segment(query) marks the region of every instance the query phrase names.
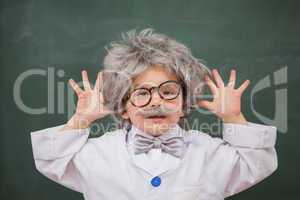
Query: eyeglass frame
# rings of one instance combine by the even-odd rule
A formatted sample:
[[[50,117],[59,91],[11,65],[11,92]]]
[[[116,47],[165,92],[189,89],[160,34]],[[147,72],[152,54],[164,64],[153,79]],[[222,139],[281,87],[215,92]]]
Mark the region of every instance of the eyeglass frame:
[[[148,88],[143,87],[137,88],[136,88],[130,92],[129,93],[127,96],[127,100],[129,100],[132,105],[136,107],[144,107],[146,106],[151,102],[153,93],[152,92],[153,89],[157,89],[159,91],[157,91],[161,99],[168,100],[173,100],[177,98],[180,94],[182,90],[183,90],[182,85],[180,82],[173,80],[169,80],[161,83],[157,86],[152,87]],[[162,85],[166,83],[170,83],[168,82],[173,82],[180,86],[179,89],[179,90],[176,96],[175,97],[170,99],[166,99],[160,94],[159,89],[161,86]],[[137,90],[140,90],[138,89],[143,89],[147,90],[150,94],[150,97],[148,101],[145,105],[141,106],[138,106],[133,103],[131,99],[131,95]]]

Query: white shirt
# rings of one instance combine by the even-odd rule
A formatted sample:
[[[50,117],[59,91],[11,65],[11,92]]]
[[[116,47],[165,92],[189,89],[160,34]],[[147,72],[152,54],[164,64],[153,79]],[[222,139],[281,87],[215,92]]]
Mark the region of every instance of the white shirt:
[[[157,200],[161,199],[184,200],[220,200],[244,190],[259,182],[274,172],[277,167],[277,155],[274,147],[276,140],[276,127],[250,123],[246,125],[225,123],[223,129],[223,139],[213,138],[206,134],[196,130],[185,131],[181,129],[177,129],[184,133],[186,144],[186,151],[182,159],[159,152],[151,153],[149,158],[145,153],[137,156],[130,153],[130,143],[126,142],[126,129],[119,129],[105,134],[97,138],[89,138],[89,128],[85,129],[58,131],[63,125],[32,132],[31,136],[34,159],[37,169],[48,178],[71,189],[83,193],[85,200]],[[159,187],[154,187],[151,183],[152,178],[158,176],[162,179]]]

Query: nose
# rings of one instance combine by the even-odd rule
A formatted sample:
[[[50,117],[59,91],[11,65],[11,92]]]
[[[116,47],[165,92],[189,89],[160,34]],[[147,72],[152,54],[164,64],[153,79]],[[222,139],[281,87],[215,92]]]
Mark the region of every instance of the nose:
[[[153,106],[160,105],[162,100],[159,94],[158,95],[158,90],[154,90],[153,92],[152,90],[152,100],[151,98],[150,106]]]

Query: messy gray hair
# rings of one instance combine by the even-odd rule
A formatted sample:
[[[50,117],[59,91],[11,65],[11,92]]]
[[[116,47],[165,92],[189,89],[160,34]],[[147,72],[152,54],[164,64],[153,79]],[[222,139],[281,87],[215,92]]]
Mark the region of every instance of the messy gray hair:
[[[210,70],[198,59],[193,56],[189,48],[188,48],[183,44],[163,34],[157,33],[156,34],[152,28],[147,28],[137,33],[135,29],[121,34],[121,40],[112,42],[106,47],[107,53],[104,59],[103,93],[104,99],[108,108],[114,111],[113,115],[118,121],[121,128],[129,128],[131,124],[130,120],[126,120],[121,117],[121,114],[125,111],[126,99],[132,83],[132,78],[139,74],[147,68],[155,65],[159,65],[168,69],[175,73],[178,79],[181,83],[183,87],[183,111],[186,115],[178,121],[180,126],[183,126],[184,120],[190,112],[197,104],[199,97],[203,93],[204,81],[204,75],[210,75]]]

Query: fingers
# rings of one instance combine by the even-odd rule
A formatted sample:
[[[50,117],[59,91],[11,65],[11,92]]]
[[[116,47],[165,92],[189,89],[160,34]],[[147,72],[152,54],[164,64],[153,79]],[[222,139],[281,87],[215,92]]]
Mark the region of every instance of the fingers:
[[[103,73],[102,72],[98,72],[97,77],[95,84],[95,89],[98,91],[100,91],[101,84],[103,79]]]
[[[224,86],[224,83],[219,73],[216,69],[213,69],[212,72],[214,78],[218,87],[221,88],[225,87]]]
[[[250,83],[250,81],[248,80],[244,81],[243,83],[237,90],[241,96],[242,92],[243,93]]]
[[[209,76],[206,75],[205,78],[206,82],[209,87],[211,91],[213,96],[215,96],[217,94],[218,90],[218,89],[214,83],[209,77]]]
[[[230,73],[229,82],[228,81],[227,87],[229,87],[233,89],[234,89],[236,80],[236,70],[232,69]]]
[[[86,70],[84,70],[82,71],[82,75],[83,85],[85,90],[91,90],[90,81],[89,83],[88,75]]]
[[[80,95],[83,91],[82,90],[78,85],[73,79],[69,79],[69,83],[70,85],[76,93],[78,97],[79,95],[80,97]]]

